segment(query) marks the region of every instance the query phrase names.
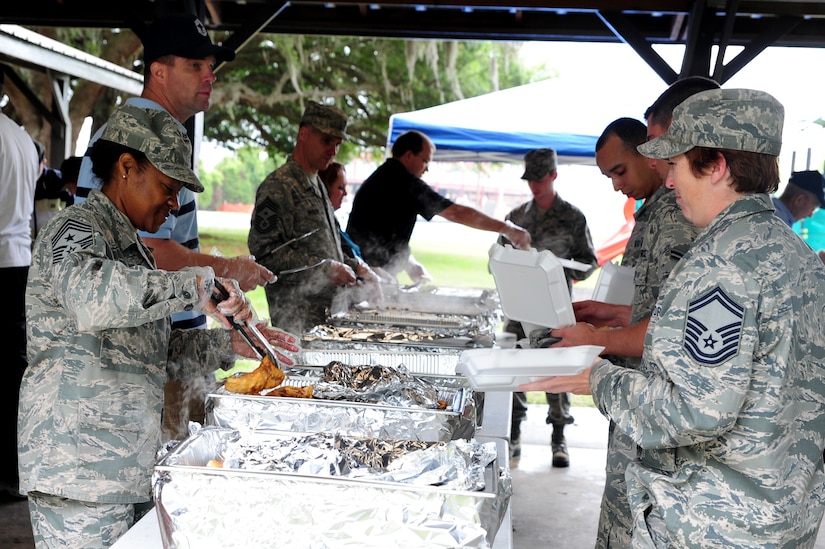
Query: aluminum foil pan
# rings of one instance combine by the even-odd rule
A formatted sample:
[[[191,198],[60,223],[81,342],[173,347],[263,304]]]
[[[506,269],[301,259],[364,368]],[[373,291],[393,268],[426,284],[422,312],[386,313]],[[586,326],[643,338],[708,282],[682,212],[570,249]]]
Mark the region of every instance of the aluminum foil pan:
[[[232,394],[221,388],[205,396],[206,425],[232,428],[309,433],[328,431],[354,436],[416,440],[432,442],[472,438],[481,419],[481,412],[477,403],[478,396],[463,379],[455,376],[416,375],[436,388],[438,399],[447,403],[446,409],[435,409],[409,405],[392,405],[353,401],[274,397]],[[318,383],[322,375],[322,367],[297,367],[284,370],[287,376],[283,384],[300,386]]]
[[[497,314],[500,309],[500,304],[496,290],[484,289],[451,288],[427,286],[419,286],[407,287],[395,285],[386,285],[382,287],[383,298],[374,304],[375,308],[396,309],[429,313],[443,313],[460,315]]]
[[[165,549],[247,549],[251,547],[280,547],[318,549],[403,547],[413,549],[455,548],[460,547],[491,548],[513,492],[508,469],[498,467],[496,458],[482,466],[481,475],[472,474],[476,467],[465,463],[474,488],[483,485],[482,489],[460,489],[428,484],[436,471],[451,461],[457,452],[440,451],[435,458],[428,451],[404,453],[403,445],[381,439],[372,447],[391,448],[394,458],[383,472],[369,467],[364,475],[337,477],[341,461],[325,461],[333,450],[328,443],[314,446],[297,439],[291,441],[275,433],[242,434],[235,430],[205,427],[191,436],[156,463],[153,479],[153,490]],[[225,460],[227,440],[236,441],[241,437],[259,444],[247,444],[240,455],[252,464],[252,469],[207,467],[210,460]],[[311,455],[315,473],[302,462],[302,472],[265,470],[274,463],[268,457],[278,454],[281,461],[302,455]],[[366,441],[355,441],[352,445],[367,458],[371,455]],[[403,462],[392,481],[386,474],[399,460]],[[434,478],[443,484],[442,470]],[[469,443],[457,440],[448,445]]]
[[[297,358],[302,364],[322,366],[333,360],[340,360],[345,363],[384,364],[403,363],[411,372],[432,374],[455,375],[455,367],[464,348],[453,346],[441,346],[430,344],[413,345],[401,343],[389,343],[343,340],[335,341],[312,337],[304,340],[302,350]],[[351,360],[346,357],[356,357]]]
[[[432,328],[413,326],[390,326],[355,323],[337,326],[333,316],[330,324],[317,325],[303,335],[303,346],[311,345],[317,341],[331,342],[335,345],[343,343],[384,344],[397,344],[413,347],[431,347],[435,346],[457,348],[492,347],[495,336],[494,323],[481,327],[454,329]]]

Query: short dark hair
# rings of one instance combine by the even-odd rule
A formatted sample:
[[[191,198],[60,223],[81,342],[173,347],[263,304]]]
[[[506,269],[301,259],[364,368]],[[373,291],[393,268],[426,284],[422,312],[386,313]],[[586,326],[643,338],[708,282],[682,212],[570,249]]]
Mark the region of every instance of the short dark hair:
[[[735,191],[741,193],[773,193],[778,189],[779,175],[778,157],[770,154],[745,151],[704,147],[695,147],[685,153],[692,173],[698,176],[704,174],[707,170],[718,158],[720,154],[725,157],[733,182],[732,186]]]
[[[647,138],[647,127],[639,120],[627,117],[622,117],[611,122],[603,131],[596,144],[595,150],[598,152],[612,136],[618,137],[627,148],[632,148],[636,154],[641,154],[636,150],[636,146],[645,142]]]
[[[135,149],[110,141],[103,139],[98,139],[92,146],[88,154],[92,164],[92,171],[103,183],[104,187],[108,185],[109,181],[117,177],[114,173],[115,166],[122,154],[127,153],[131,154],[135,159],[141,169],[145,169],[147,165],[152,165],[144,153]]]
[[[690,76],[678,80],[672,83],[654,102],[644,113],[644,117],[649,123],[658,124],[665,126],[669,126],[671,122],[674,108],[688,98],[699,92],[714,89],[720,88],[720,84],[710,78],[702,76]]]
[[[403,156],[408,150],[416,155],[422,152],[425,144],[430,145],[434,150],[435,146],[429,137],[422,133],[416,130],[409,130],[398,137],[393,144],[391,150],[392,157],[396,158]]]

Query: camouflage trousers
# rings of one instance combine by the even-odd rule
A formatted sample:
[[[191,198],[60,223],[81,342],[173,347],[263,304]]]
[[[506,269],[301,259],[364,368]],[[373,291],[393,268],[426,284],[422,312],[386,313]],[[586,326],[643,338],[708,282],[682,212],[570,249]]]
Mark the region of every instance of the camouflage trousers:
[[[75,549],[109,547],[128,531],[135,521],[151,508],[152,503],[134,504],[99,503],[73,500],[57,496],[32,491],[28,496],[29,509],[32,525],[34,541],[36,549]]]

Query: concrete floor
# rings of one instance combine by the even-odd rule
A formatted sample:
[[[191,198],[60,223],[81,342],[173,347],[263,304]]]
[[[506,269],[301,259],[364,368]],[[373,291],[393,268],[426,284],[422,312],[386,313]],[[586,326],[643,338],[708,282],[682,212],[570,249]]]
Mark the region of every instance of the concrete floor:
[[[594,546],[599,509],[604,480],[604,466],[606,450],[607,422],[595,408],[575,408],[573,412],[576,422],[565,430],[570,452],[571,464],[569,468],[552,468],[549,442],[552,429],[544,423],[547,406],[531,405],[528,410],[528,417],[522,429],[522,457],[511,465],[514,492],[511,503],[513,549],[589,549]],[[0,498],[0,549],[33,549],[33,545],[26,500],[9,500]],[[814,549],[825,549],[825,533],[821,533]]]

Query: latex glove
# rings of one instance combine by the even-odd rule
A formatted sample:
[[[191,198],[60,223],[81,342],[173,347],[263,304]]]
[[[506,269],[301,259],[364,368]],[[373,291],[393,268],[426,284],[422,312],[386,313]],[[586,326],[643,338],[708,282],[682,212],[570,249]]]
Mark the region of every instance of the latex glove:
[[[518,226],[509,220],[505,220],[506,227],[500,234],[506,237],[513,245],[515,247],[519,249],[525,250],[529,249],[532,239],[530,234],[524,229]]]
[[[418,262],[411,254],[405,271],[415,285],[420,284],[424,282],[428,282],[433,280],[431,276],[423,265]]]
[[[326,273],[328,281],[332,284],[338,286],[349,286],[354,285],[357,281],[356,275],[352,268],[345,264],[334,260],[327,260],[328,265]]]
[[[240,289],[245,292],[253,290],[258,286],[264,286],[267,284],[277,282],[277,277],[269,269],[256,262],[254,257],[249,255],[225,258],[225,266],[220,272],[221,275],[238,281]]]
[[[358,284],[363,287],[366,300],[372,303],[380,303],[383,299],[383,291],[381,285],[381,279],[365,262],[359,261],[355,269],[358,279]]]
[[[359,260],[356,265],[355,271],[357,279],[360,279],[360,281],[367,282],[376,283],[380,281],[380,277],[378,275],[365,261]]]
[[[288,366],[294,365],[296,361],[294,357],[295,353],[299,353],[302,350],[299,344],[300,338],[293,334],[271,326],[267,319],[254,319],[249,322],[253,323],[274,348],[277,358],[279,362]],[[238,355],[250,358],[257,358],[247,342],[236,329],[231,332],[231,340],[233,349]]]
[[[231,316],[237,323],[242,324],[250,320],[253,315],[252,307],[247,297],[241,290],[237,282],[233,279],[214,277],[211,267],[191,267],[186,269],[196,271],[198,283],[198,294],[199,300],[197,308],[204,313],[215,318],[227,327],[231,328],[231,323],[227,317]],[[224,289],[228,292],[229,296],[225,300],[216,287],[215,280],[220,282]],[[215,299],[219,300],[216,304]]]

